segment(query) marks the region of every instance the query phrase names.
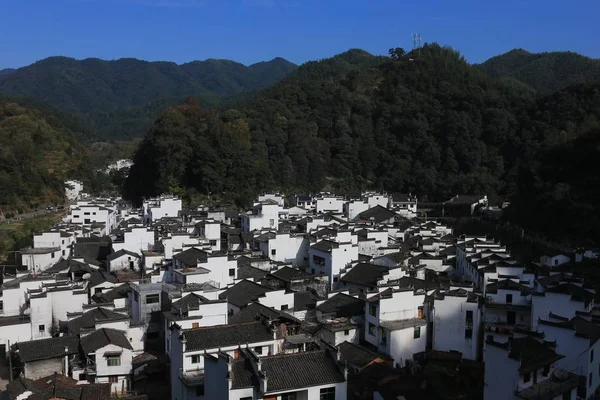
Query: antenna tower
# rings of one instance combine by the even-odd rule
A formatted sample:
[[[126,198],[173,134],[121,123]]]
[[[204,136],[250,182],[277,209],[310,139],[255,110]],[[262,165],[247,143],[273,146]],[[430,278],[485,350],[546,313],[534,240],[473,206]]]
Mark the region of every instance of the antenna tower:
[[[421,53],[420,49],[421,47],[421,42],[422,38],[420,33],[414,33],[412,34],[413,42],[413,50],[418,49],[419,49],[419,57]]]

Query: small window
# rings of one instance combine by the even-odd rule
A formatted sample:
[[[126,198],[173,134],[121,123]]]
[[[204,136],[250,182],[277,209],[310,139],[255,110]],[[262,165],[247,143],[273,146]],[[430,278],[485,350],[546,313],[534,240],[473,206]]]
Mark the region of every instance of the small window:
[[[192,324],[192,328],[197,328],[199,327],[199,323],[197,322],[193,322]]]
[[[545,377],[547,377],[549,374],[550,370],[550,366],[548,365],[544,366],[544,367],[542,371],[542,375]]]
[[[274,256],[276,255],[276,249],[272,249],[271,251],[271,255]]]
[[[286,310],[288,309],[288,305],[286,304],[282,305],[281,306],[281,310]]]
[[[349,330],[344,330],[344,335],[347,336],[351,333],[350,332]]]
[[[295,400],[297,399],[297,395],[294,391],[294,393],[286,393],[281,395],[281,400]]]
[[[64,257],[65,253],[65,250],[62,250],[62,254]]]
[[[134,300],[137,302],[139,302],[139,297],[137,292],[134,292]]]
[[[335,400],[335,387],[329,387],[331,388],[326,388],[320,389],[320,396],[319,400]]]
[[[465,329],[465,338],[467,339],[471,339],[472,337],[473,330],[469,328]]]
[[[523,379],[524,383],[528,383],[531,379],[531,373],[528,372],[523,375]]]
[[[191,360],[192,364],[197,364],[201,362],[201,355],[197,354],[199,355],[193,355],[191,356]]]
[[[82,373],[78,375],[78,380],[81,381],[87,380],[86,375],[85,373]]]
[[[313,268],[311,268],[311,274],[315,275],[313,274],[315,274],[315,269]]]
[[[108,357],[107,358],[107,366],[120,366],[121,364],[121,360],[120,356],[110,356]]]
[[[103,288],[95,288],[94,290],[94,294],[97,294],[102,293]]]
[[[368,327],[368,331],[369,335],[374,336],[376,335],[376,328],[374,324],[370,323],[369,323]]]
[[[414,328],[414,339],[416,339],[420,338],[420,326],[419,328],[418,326]]]
[[[118,383],[118,379],[119,380],[117,375],[112,375],[114,376],[109,376],[108,378],[108,382],[111,383]]]
[[[370,304],[369,307],[369,314],[372,316],[376,316],[377,310],[377,306],[374,304]]]
[[[40,333],[45,331],[45,325],[39,325],[38,328],[38,330]]]
[[[590,363],[593,362],[594,358],[594,352],[593,348],[590,352]]]
[[[53,251],[51,254],[51,258],[55,258],[55,254]]]
[[[258,355],[262,355],[262,346],[258,346],[254,348],[254,352]]]
[[[65,240],[62,240],[62,244],[64,245],[65,244]]]
[[[275,222],[274,219],[270,219],[269,222],[270,220],[269,224],[270,222],[270,226],[274,226]]]
[[[149,294],[151,295],[146,295],[146,304],[156,304],[160,302],[160,295],[158,294]]]
[[[338,277],[334,277],[333,280],[333,282],[337,283],[339,280],[339,278]]]
[[[205,385],[203,384],[199,384],[201,385],[196,386],[196,396],[204,396],[205,394]]]
[[[229,276],[231,277],[235,277],[235,270],[236,269],[232,268],[230,269],[229,270]]]
[[[508,304],[512,303],[513,297],[513,295],[511,294],[506,294],[506,303],[510,303]]]

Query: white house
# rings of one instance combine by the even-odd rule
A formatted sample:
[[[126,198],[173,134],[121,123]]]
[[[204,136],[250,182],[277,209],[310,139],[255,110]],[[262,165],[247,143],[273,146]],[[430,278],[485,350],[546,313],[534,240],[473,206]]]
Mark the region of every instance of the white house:
[[[55,247],[49,247],[27,248],[21,249],[21,261],[22,265],[27,266],[28,270],[34,273],[40,273],[48,269],[61,260],[62,256],[61,248],[59,246]]]
[[[542,343],[530,336],[525,337],[512,339],[505,342],[497,342],[490,339],[486,340],[484,348],[485,375],[484,394],[485,400],[528,399],[536,399],[539,393],[548,393],[546,398],[575,400],[579,378],[578,376],[567,371],[556,368],[556,362],[564,357],[556,352],[548,342]]]
[[[146,251],[152,249],[155,244],[155,233],[153,229],[142,227],[132,227],[126,229],[112,241],[113,251],[125,250],[136,253],[140,256],[142,255],[142,251]]]
[[[342,197],[329,194],[322,194],[316,197],[316,213],[323,213],[330,212],[339,214],[343,213],[344,209],[344,205],[347,201]]]
[[[144,218],[145,222],[151,222],[166,217],[178,217],[182,209],[182,200],[174,196],[159,196],[161,197],[149,199],[143,202]]]
[[[476,294],[461,288],[436,293],[434,299],[433,322],[433,349],[440,351],[457,351],[461,353],[465,359],[478,360],[480,344],[479,339],[482,314],[482,298]]]
[[[411,194],[407,194],[395,193],[390,198],[388,208],[395,211],[400,215],[405,218],[411,219],[417,217],[417,197]]]
[[[324,239],[310,246],[308,251],[309,267],[312,274],[324,274],[328,276],[330,284],[333,286],[338,283],[340,276],[340,272],[353,261],[358,261],[358,250],[357,237],[349,232],[339,232],[336,240]]]
[[[379,288],[379,293],[366,298],[365,313],[365,340],[378,348],[379,352],[389,355],[397,366],[406,366],[413,358],[414,354],[424,352],[426,348],[427,338],[427,321],[424,308],[425,292],[420,290],[416,292],[411,289],[396,289],[389,287],[387,288]]]
[[[271,200],[276,202],[279,206],[283,207],[284,205],[284,197],[282,194],[276,193],[266,193],[258,196],[258,202],[264,202],[268,200]]]
[[[65,259],[70,256],[72,244],[75,243],[75,236],[73,233],[69,233],[61,231],[51,231],[49,232],[44,232],[40,234],[33,235],[33,248],[60,248],[60,256]]]
[[[125,393],[131,390],[131,379],[132,369],[133,349],[125,332],[118,330],[107,328],[102,328],[86,335],[82,335],[80,339],[81,347],[86,357],[90,362],[86,370],[86,381],[95,373],[94,383],[111,383],[111,393]]]
[[[255,237],[255,246],[267,257],[274,261],[278,261],[286,263],[290,263],[295,266],[304,265],[308,265],[308,254],[309,240],[305,235],[297,234],[268,232]]]
[[[108,207],[104,205],[88,203],[86,202],[79,202],[76,204],[71,206],[68,214],[63,219],[64,221],[69,223],[89,226],[93,224],[103,224],[106,234],[110,234],[117,224],[118,212],[114,206]]]
[[[242,348],[250,348],[260,355],[266,355],[273,354],[276,341],[276,332],[269,326],[265,325],[262,321],[249,323],[182,329],[177,325],[172,326],[170,359],[171,357],[171,398],[180,400],[205,399],[205,381],[204,377],[205,359],[208,355],[215,355],[219,353],[225,353],[237,359]]]
[[[141,264],[141,258],[139,254],[125,249],[122,249],[108,255],[106,260],[107,266],[108,271],[112,272],[129,269],[130,270],[140,270]]]
[[[571,258],[563,254],[555,254],[553,255],[545,255],[540,257],[540,263],[543,265],[551,268],[554,267],[570,262]]]
[[[249,232],[254,230],[269,229],[277,230],[279,222],[279,214],[280,206],[276,201],[270,200],[265,201],[255,205],[250,213],[242,214],[240,215],[241,223],[242,232]]]
[[[205,379],[205,394],[207,399],[222,400],[263,399],[302,399],[343,400],[347,399],[347,370],[337,363],[336,357],[325,350],[321,350],[269,356],[260,356],[250,349],[242,349],[237,360],[225,355],[206,356]]]

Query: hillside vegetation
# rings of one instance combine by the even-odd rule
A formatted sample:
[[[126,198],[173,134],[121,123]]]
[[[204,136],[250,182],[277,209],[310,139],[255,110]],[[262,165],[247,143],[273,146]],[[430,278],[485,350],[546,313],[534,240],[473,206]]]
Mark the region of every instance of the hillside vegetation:
[[[278,188],[289,191],[332,189],[359,189],[372,188],[416,193],[422,199],[443,200],[457,193],[486,193],[493,201],[521,197],[520,180],[525,173],[539,177],[538,157],[579,137],[583,131],[598,125],[600,97],[599,85],[579,85],[555,94],[540,97],[520,86],[490,77],[470,65],[455,51],[432,44],[421,48],[421,57],[413,53],[397,59],[373,59],[336,77],[330,66],[339,63],[334,59],[303,65],[288,78],[266,90],[246,105],[218,113],[204,110],[192,102],[165,112],[140,144],[127,186],[129,197],[136,200],[168,191],[181,194],[233,192],[241,199],[261,190]]]
[[[573,52],[561,52],[531,53],[521,49],[516,49],[504,54],[491,58],[477,67],[494,78],[515,79],[542,93],[547,94],[560,90],[572,85],[584,83],[600,83],[600,60],[589,58]]]
[[[51,57],[19,69],[0,74],[0,93],[11,96],[32,97],[50,104],[58,109],[84,117],[99,138],[121,139],[143,135],[156,118],[167,106],[179,104],[189,95],[197,96],[204,105],[215,105],[224,97],[265,87],[287,76],[296,66],[292,63],[280,58],[247,66],[228,60],[216,60],[196,61],[180,65],[170,62],[148,62],[130,58],[111,61],[96,59],[77,60],[65,57]]]
[[[70,125],[68,120],[63,120],[46,110],[41,110],[4,98],[0,98],[0,211],[6,215],[22,212],[48,205],[62,204],[64,200],[64,180],[68,177],[82,176],[88,169],[86,162],[88,155],[87,150],[79,143],[77,131],[71,130],[77,125]]]

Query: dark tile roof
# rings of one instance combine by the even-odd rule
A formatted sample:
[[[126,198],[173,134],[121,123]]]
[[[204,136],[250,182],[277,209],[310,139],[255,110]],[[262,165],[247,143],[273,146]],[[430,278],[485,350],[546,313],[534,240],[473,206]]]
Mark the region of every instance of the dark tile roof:
[[[294,311],[298,311],[311,310],[316,308],[316,302],[320,299],[317,295],[310,291],[306,291],[302,292],[294,292]]]
[[[523,374],[553,363],[565,357],[558,354],[548,345],[537,340],[530,336],[513,339],[503,343],[499,343],[492,340],[487,340],[486,344],[505,349],[508,351],[508,357],[521,363],[520,364],[519,371]]]
[[[250,265],[240,265],[237,269],[237,277],[240,279],[254,279],[258,280],[262,278],[268,274],[268,271],[263,270],[259,268],[254,267]]]
[[[339,243],[329,240],[324,239],[312,245],[311,244],[311,248],[319,251],[325,252],[329,252],[334,248],[339,248]]]
[[[282,320],[297,321],[297,319],[291,315],[284,312],[273,309],[257,302],[254,302],[249,305],[241,310],[241,311],[230,316],[228,320],[228,324],[236,324],[254,322],[258,321],[262,317],[273,320],[284,319]]]
[[[285,282],[289,282],[293,280],[298,280],[313,276],[298,268],[294,268],[287,266],[285,266],[269,274]]]
[[[96,270],[87,264],[83,262],[78,261],[71,259],[63,259],[51,267],[44,271],[47,273],[57,273],[65,271],[74,272],[82,271],[87,272],[91,272]]]
[[[376,359],[388,359],[388,357],[384,355],[375,352],[357,344],[346,341],[336,346],[341,355],[341,361],[349,364],[361,369]]]
[[[399,264],[404,262],[405,261],[410,258],[410,255],[403,252],[396,252],[392,253],[389,253],[382,256],[387,258]]]
[[[72,355],[78,353],[79,345],[79,338],[75,336],[65,336],[61,337],[27,341],[18,343],[19,355],[22,362],[26,362],[49,359],[58,357],[62,357],[66,354]],[[68,351],[64,351],[66,347]]]
[[[341,293],[337,293],[318,306],[317,305],[317,310],[326,314],[332,314],[336,317],[350,317],[364,314],[364,300]]]
[[[129,315],[120,314],[104,308],[100,307],[87,311],[81,316],[67,322],[68,331],[77,336],[81,331],[81,329],[94,329],[96,322],[103,322],[125,320],[129,319]]]
[[[327,351],[315,351],[313,352],[304,352],[293,354],[289,354],[270,356],[261,358],[262,370],[268,380],[267,385],[266,393],[297,389],[314,386],[343,382],[346,380],[340,367]]]
[[[6,387],[6,391],[11,395],[10,399],[16,399],[18,396],[27,391],[32,391],[37,390],[33,384],[34,381],[30,379],[22,377],[17,377],[16,379],[8,383]]]
[[[189,293],[189,294],[176,301],[172,303],[172,307],[184,310],[189,308],[190,309],[198,309],[199,305],[203,303],[209,302],[209,300],[203,296],[193,293]]]
[[[545,290],[549,293],[555,293],[566,294],[571,296],[571,300],[575,301],[584,302],[586,307],[592,302],[594,298],[594,294],[579,286],[569,282],[567,283],[563,283],[556,286],[552,286]]]
[[[250,359],[244,358],[245,359],[237,360],[233,361],[231,374],[232,388],[233,390],[254,387],[256,382],[254,375],[253,370]]]
[[[267,242],[272,239],[274,239],[276,238],[276,234],[272,232],[268,232],[263,234],[262,234],[254,238],[255,241],[262,242]]]
[[[133,257],[140,258],[140,256],[136,253],[123,249],[122,249],[110,254],[106,257],[107,261],[112,261],[122,256],[127,255]]]
[[[225,299],[230,303],[238,307],[243,307],[263,296],[267,292],[271,291],[271,289],[248,280],[242,280],[219,295],[219,299]]]
[[[173,256],[174,259],[178,260],[187,266],[193,266],[193,267],[197,266],[198,261],[202,262],[206,262],[208,257],[207,253],[201,250],[192,247],[184,251]]]
[[[428,323],[425,319],[414,318],[409,319],[395,320],[381,321],[380,326],[391,331],[400,330],[417,327],[424,326]]]
[[[72,256],[74,258],[94,259],[99,260],[105,260],[108,255],[112,252],[112,245],[109,237],[108,241],[103,240],[99,240],[79,241],[83,238],[78,238],[76,243],[74,244]],[[85,238],[86,239],[93,239],[91,238]]]
[[[188,329],[183,331],[187,342],[186,347],[186,351],[194,351],[239,345],[267,342],[273,340],[274,336],[270,329],[261,322],[253,322],[240,324],[222,325]]]
[[[366,263],[359,263],[339,279],[344,283],[355,284],[368,287],[376,287],[378,281],[388,274],[389,270],[387,267]]]
[[[490,283],[486,286],[486,293],[497,293],[498,289],[505,290],[510,290],[519,291],[523,294],[528,294],[532,291],[526,286],[521,284],[510,279],[503,279],[505,280],[500,280],[496,282]]]
[[[81,400],[107,400],[111,399],[111,383],[103,384],[93,383],[95,384],[91,384],[81,385]],[[123,400],[126,398],[122,398]]]
[[[89,281],[89,285],[92,287],[102,284],[106,282],[113,283],[118,283],[118,278],[114,275],[106,271],[102,270],[95,270],[90,273],[91,275]]]
[[[130,287],[128,284],[122,284],[108,291],[101,293],[95,294],[91,297],[93,301],[98,304],[108,303],[112,303],[115,299],[127,298]]]
[[[94,352],[101,348],[110,344],[131,350],[132,348],[130,343],[123,331],[107,328],[103,328],[81,338],[81,346],[85,354],[89,354]]]
[[[398,216],[395,212],[391,211],[388,209],[379,205],[374,207],[363,212],[359,214],[359,219],[362,220],[373,221],[376,223],[380,223],[388,220]]]

